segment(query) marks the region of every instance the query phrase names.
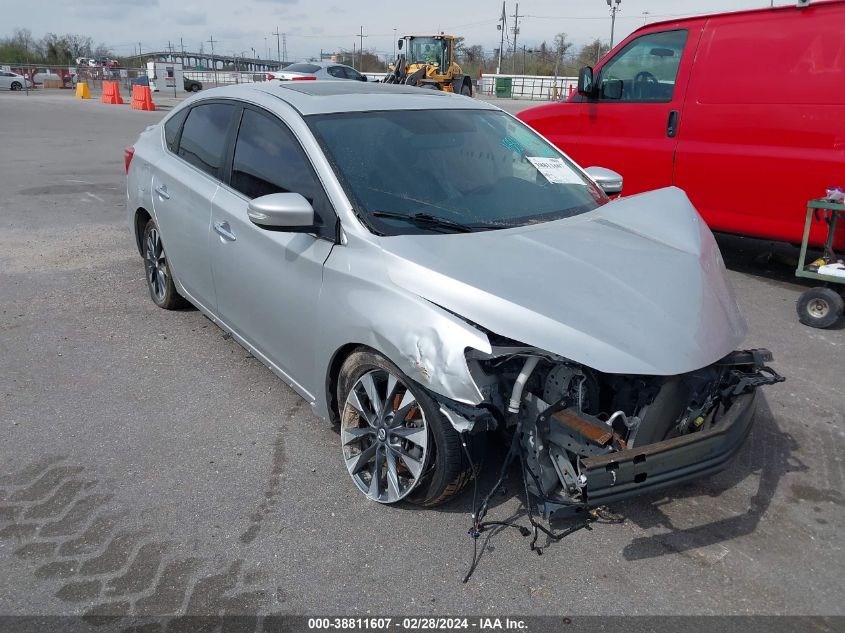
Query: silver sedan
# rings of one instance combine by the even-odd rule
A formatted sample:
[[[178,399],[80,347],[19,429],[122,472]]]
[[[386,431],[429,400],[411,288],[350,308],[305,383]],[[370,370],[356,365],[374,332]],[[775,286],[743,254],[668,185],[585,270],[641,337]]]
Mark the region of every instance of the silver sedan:
[[[295,80],[342,80],[367,81],[367,77],[350,66],[333,62],[301,62],[292,64],[280,70],[268,73],[267,79],[284,81]]]
[[[357,489],[373,501],[437,505],[462,489],[483,463],[487,431],[498,430],[512,439],[507,462],[517,460],[536,506],[544,516],[565,515],[720,470],[747,437],[755,407],[756,387],[781,380],[765,363],[772,358],[766,350],[735,352],[746,332],[714,238],[682,191],[672,188],[610,201],[622,189],[621,177],[605,169],[583,170],[533,130],[492,105],[458,95],[378,84],[317,81],[249,84],[210,90],[178,107],[126,149],[128,219],[145,267],[149,295],[160,308],[197,307],[308,401],[316,415],[340,426],[340,454]],[[487,504],[473,513],[479,526]]]

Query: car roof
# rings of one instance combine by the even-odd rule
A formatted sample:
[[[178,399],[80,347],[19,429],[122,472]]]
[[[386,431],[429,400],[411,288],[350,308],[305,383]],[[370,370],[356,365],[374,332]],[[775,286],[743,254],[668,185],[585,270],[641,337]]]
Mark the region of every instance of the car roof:
[[[466,109],[497,110],[492,104],[467,97],[441,91],[401,85],[351,81],[324,81],[316,80],[305,82],[260,82],[221,87],[207,91],[207,96],[213,96],[249,99],[249,94],[256,91],[271,95],[287,103],[305,116],[316,114],[387,110]]]
[[[290,65],[307,64],[320,67],[321,68],[326,68],[332,66],[345,66],[350,67],[347,65],[339,62],[321,61],[307,61],[303,62],[296,62]],[[282,68],[281,71],[285,71],[285,68]]]

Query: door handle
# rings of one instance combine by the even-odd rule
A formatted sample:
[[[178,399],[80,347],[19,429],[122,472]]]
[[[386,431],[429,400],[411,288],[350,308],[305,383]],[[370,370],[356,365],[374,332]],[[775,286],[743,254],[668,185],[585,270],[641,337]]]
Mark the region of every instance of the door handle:
[[[155,189],[156,193],[163,199],[171,199],[167,189],[166,185],[162,184],[163,185],[156,186]]]
[[[216,233],[217,233],[223,238],[228,241],[236,241],[236,236],[231,230],[229,223],[225,221],[220,221],[218,222],[214,222],[213,227]]]
[[[669,112],[666,131],[667,137],[674,138],[677,132],[677,128],[679,117],[679,113],[676,109]]]

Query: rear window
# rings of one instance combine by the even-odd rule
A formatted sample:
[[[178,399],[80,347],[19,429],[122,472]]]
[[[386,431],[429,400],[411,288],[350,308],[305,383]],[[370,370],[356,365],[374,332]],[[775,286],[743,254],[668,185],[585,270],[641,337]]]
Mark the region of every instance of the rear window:
[[[320,68],[319,66],[313,64],[303,63],[297,63],[286,67],[282,69],[282,72],[294,72],[307,73],[312,74],[317,72]]]
[[[212,103],[193,107],[190,111],[185,122],[178,149],[178,155],[191,164],[216,178],[219,178],[223,163],[228,135],[237,108],[233,104]]]

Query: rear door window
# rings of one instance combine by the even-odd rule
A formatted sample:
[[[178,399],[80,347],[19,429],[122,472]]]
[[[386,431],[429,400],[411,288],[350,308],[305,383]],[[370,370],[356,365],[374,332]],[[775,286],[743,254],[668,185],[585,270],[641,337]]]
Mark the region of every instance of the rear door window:
[[[621,80],[623,85],[621,101],[636,102],[668,102],[672,100],[679,67],[688,34],[687,30],[675,30],[647,34],[631,41],[601,68],[601,79],[602,89],[610,81]]]
[[[237,110],[235,104],[217,103],[197,105],[191,109],[184,124],[178,148],[178,155],[189,163],[218,179],[221,177],[228,138]]]

